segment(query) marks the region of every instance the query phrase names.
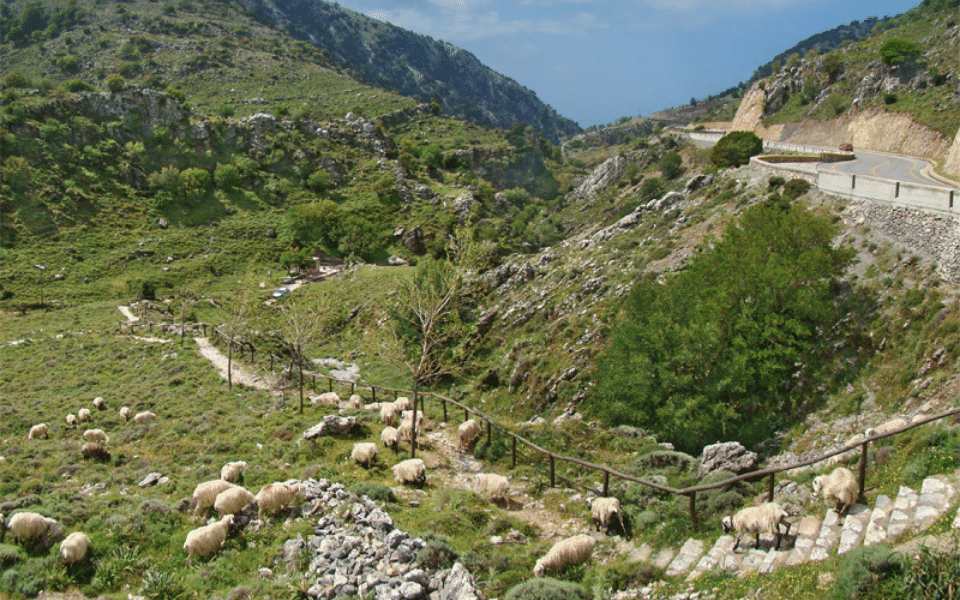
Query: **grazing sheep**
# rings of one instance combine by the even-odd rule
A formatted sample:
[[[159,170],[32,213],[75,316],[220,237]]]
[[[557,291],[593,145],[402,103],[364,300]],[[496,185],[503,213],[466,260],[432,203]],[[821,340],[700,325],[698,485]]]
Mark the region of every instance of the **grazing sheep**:
[[[593,521],[598,532],[602,525],[608,533],[616,518],[620,525],[621,531],[626,532],[623,520],[621,505],[619,499],[612,497],[604,498],[591,498],[589,502],[590,504]]]
[[[61,558],[67,567],[71,567],[85,558],[90,548],[90,541],[88,537],[85,533],[77,531],[70,534],[61,542],[59,550]]]
[[[32,440],[41,438],[48,438],[48,429],[46,423],[41,423],[31,427],[28,434],[28,439]]]
[[[132,412],[130,408],[124,405],[119,411],[119,415],[122,421],[125,422],[129,421],[132,415]]]
[[[594,539],[587,535],[579,535],[556,542],[546,555],[537,560],[534,569],[534,576],[543,577],[547,571],[559,572],[570,566],[575,566],[584,563],[591,555],[596,543]]]
[[[779,549],[783,535],[788,535],[792,524],[786,521],[788,514],[780,505],[774,502],[769,502],[759,506],[743,508],[733,516],[728,515],[723,518],[721,523],[725,532],[737,531],[736,541],[733,549],[735,553],[744,534],[755,534],[756,538],[755,543],[758,549],[760,545],[760,533],[766,533],[776,535],[776,549]],[[787,526],[786,532],[781,532],[781,523]]]
[[[217,553],[226,541],[228,532],[233,523],[235,517],[229,513],[219,521],[193,530],[189,532],[182,548],[188,553],[186,564],[189,565],[192,557],[203,559],[208,558]]]
[[[90,459],[102,462],[109,462],[111,458],[110,453],[100,443],[87,443],[82,446],[81,451],[85,459]]]
[[[239,514],[254,502],[254,498],[253,494],[244,488],[239,486],[235,486],[225,490],[217,495],[213,507],[221,518],[227,514]]]
[[[479,490],[486,494],[492,500],[501,500],[505,501],[507,498],[510,484],[508,478],[497,474],[486,474],[480,473],[475,477]]]
[[[426,470],[424,461],[420,459],[408,459],[399,463],[392,468],[396,479],[399,483],[413,485],[421,488],[426,483]]]
[[[16,541],[22,545],[40,543],[43,547],[47,547],[54,542],[63,538],[63,528],[54,520],[33,512],[20,512],[11,517],[7,526]]]
[[[92,416],[90,410],[86,408],[80,408],[77,414],[78,420],[80,422],[88,422],[92,421]]]
[[[412,405],[410,399],[407,397],[401,396],[396,399],[393,404],[399,412],[408,411],[412,409]]]
[[[67,426],[76,429],[78,425],[77,417],[73,414],[68,414],[65,419]]]
[[[231,483],[220,479],[200,483],[196,486],[192,497],[196,504],[194,511],[194,516],[200,516],[208,509],[214,506],[217,496],[224,491],[235,486]]]
[[[474,419],[470,419],[461,424],[457,429],[458,439],[458,449],[462,452],[467,452],[471,451],[476,443],[482,435],[479,423]]]
[[[104,410],[107,408],[105,400],[101,397],[97,397],[92,402],[93,406],[99,410]]]
[[[395,427],[389,426],[384,428],[381,434],[381,441],[384,446],[394,450],[397,448],[399,441],[399,432]]]
[[[366,468],[370,468],[375,460],[378,450],[375,443],[367,442],[362,442],[354,445],[351,455],[351,459],[355,462],[362,465]]]
[[[389,426],[395,426],[397,423],[400,410],[399,412],[394,404],[385,404],[380,407],[380,418],[382,423]]]
[[[311,402],[314,404],[318,404],[331,406],[337,408],[340,406],[340,398],[336,392],[327,392],[311,398]]]
[[[87,429],[83,434],[84,439],[91,442],[98,442],[107,443],[109,442],[109,438],[102,429]]]
[[[352,409],[359,409],[363,407],[363,400],[361,396],[357,394],[354,394],[350,396],[345,408]]]
[[[228,462],[221,468],[220,475],[221,480],[222,480],[234,483],[241,482],[243,478],[243,472],[247,467],[247,463],[244,461]]]
[[[829,503],[835,503],[835,510],[842,516],[850,507],[856,503],[859,497],[859,484],[853,473],[845,467],[837,467],[829,476],[817,476],[813,482],[813,496],[817,497],[822,493],[825,501]]]
[[[401,421],[398,431],[401,440],[410,443],[412,438],[413,425],[412,412],[407,411]],[[417,424],[417,431],[423,431],[424,422],[423,413],[418,413]]]
[[[261,521],[266,516],[276,513],[286,508],[298,496],[302,495],[304,489],[302,484],[298,483],[291,484],[282,482],[275,482],[263,486],[255,497],[255,500],[259,506],[258,517]]]
[[[134,423],[141,424],[149,423],[155,420],[156,416],[153,412],[148,411],[144,411],[136,414],[133,418]]]

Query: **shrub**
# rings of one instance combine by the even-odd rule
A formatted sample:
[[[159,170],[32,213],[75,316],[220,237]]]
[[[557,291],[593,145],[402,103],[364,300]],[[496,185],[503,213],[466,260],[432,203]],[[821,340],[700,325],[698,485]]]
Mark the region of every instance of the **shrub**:
[[[722,137],[711,150],[711,162],[719,168],[735,167],[749,163],[750,157],[760,154],[763,150],[763,142],[754,132],[734,131]]]
[[[347,490],[361,496],[365,495],[375,502],[389,503],[397,502],[391,488],[385,485],[373,482],[359,482],[350,486]]]
[[[834,598],[840,599],[852,599],[872,597],[880,597],[876,594],[883,586],[885,581],[897,576],[903,571],[903,561],[901,555],[882,545],[858,547],[846,555],[838,572],[833,594]]]
[[[80,79],[72,79],[66,82],[64,86],[68,91],[76,93],[77,92],[92,92],[95,88],[90,84]]]
[[[810,189],[811,185],[808,181],[799,178],[795,178],[786,183],[783,192],[783,197],[787,200],[794,200],[805,193]]]
[[[582,586],[576,584],[549,578],[536,578],[521,583],[508,590],[504,600],[588,600],[589,596]]]
[[[786,181],[783,177],[777,176],[773,176],[768,179],[768,185],[771,190],[776,189],[784,185]]]
[[[4,78],[3,88],[25,88],[30,87],[31,83],[28,77],[18,72],[10,73]]]
[[[664,154],[659,163],[660,172],[668,179],[673,179],[679,175],[682,171],[682,159],[679,153],[671,151]]]
[[[652,177],[644,180],[641,185],[640,192],[643,199],[650,200],[659,196],[663,191],[665,187],[665,182],[660,177]]]
[[[143,581],[139,591],[140,595],[156,600],[175,600],[184,596],[185,592],[184,588],[178,577],[174,574],[169,572],[150,569],[144,575]]]
[[[223,104],[218,106],[216,110],[217,113],[220,117],[227,118],[233,117],[235,113],[235,109],[233,105],[227,104]]]
[[[217,187],[225,191],[229,191],[239,186],[241,179],[240,171],[234,164],[218,164],[214,173],[214,177]]]
[[[115,73],[108,76],[105,81],[105,85],[110,92],[115,93],[119,92],[123,90],[125,86],[125,80],[123,76]]]
[[[426,543],[424,548],[417,554],[416,560],[420,565],[430,569],[437,570],[450,568],[457,559],[458,555],[452,546],[449,539],[445,536],[439,535],[432,532],[428,532],[422,537]]]
[[[902,63],[919,57],[922,53],[921,48],[915,43],[905,40],[897,38],[891,38],[882,44],[879,50],[881,55],[882,62],[888,65],[893,65]]]
[[[615,563],[592,569],[584,579],[583,584],[585,588],[593,592],[596,598],[598,593],[613,591],[618,591],[642,587],[654,581],[662,579],[663,571],[650,564],[638,565],[634,563]]]

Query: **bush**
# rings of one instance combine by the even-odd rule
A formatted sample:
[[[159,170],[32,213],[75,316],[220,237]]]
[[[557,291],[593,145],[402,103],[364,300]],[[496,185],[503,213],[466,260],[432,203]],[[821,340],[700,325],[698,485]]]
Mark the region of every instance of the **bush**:
[[[115,93],[119,92],[123,90],[125,86],[125,80],[123,76],[115,73],[108,76],[105,81],[105,85],[110,92]]]
[[[396,498],[391,489],[387,486],[382,484],[371,482],[359,482],[352,485],[348,488],[349,491],[361,496],[365,495],[375,502],[390,503],[396,502]]]
[[[156,600],[175,600],[184,596],[185,592],[184,588],[178,577],[172,573],[164,571],[158,571],[150,569],[145,574],[138,594]]]
[[[901,555],[881,545],[858,547],[846,555],[838,573],[836,583],[832,595],[839,600],[882,597],[882,590],[885,582],[899,575],[903,570],[903,561]]]
[[[890,65],[900,64],[918,57],[922,54],[921,48],[917,44],[898,38],[892,38],[883,43],[880,48],[881,59],[885,64]]]
[[[777,176],[773,176],[768,179],[768,185],[771,190],[777,189],[778,188],[786,183],[786,181],[783,177]]]
[[[643,181],[640,189],[641,195],[644,200],[650,200],[658,197],[663,191],[665,187],[665,182],[660,177],[651,177]]]
[[[753,132],[735,131],[722,137],[711,150],[711,162],[718,168],[734,167],[747,164],[752,156],[760,154],[763,150],[762,140]]]
[[[663,175],[668,179],[673,179],[682,173],[682,159],[679,153],[670,151],[664,154],[659,163],[659,168]]]
[[[67,90],[74,93],[79,92],[91,92],[96,89],[90,84],[80,79],[72,79],[67,81],[64,85]]]
[[[897,94],[887,92],[883,94],[884,103],[888,105],[896,103],[898,100]]]
[[[509,590],[505,596],[505,600],[588,600],[589,596],[582,586],[576,584],[549,578],[539,578],[526,581],[515,586]]]
[[[229,191],[239,186],[241,179],[240,171],[234,164],[218,164],[214,173],[214,179],[218,188],[225,191]]]
[[[650,564],[638,565],[634,563],[615,563],[592,569],[584,579],[583,586],[594,593],[595,597],[599,592],[618,591],[642,587],[654,581],[662,579],[663,571]]]
[[[219,116],[224,118],[228,118],[233,117],[235,113],[235,107],[229,104],[224,104],[217,107],[216,111]]]
[[[417,563],[426,568],[435,570],[450,569],[459,556],[452,546],[449,539],[445,536],[431,532],[427,532],[423,537],[426,544],[424,548],[418,553],[416,559]]]
[[[810,189],[811,185],[808,181],[797,178],[796,179],[792,179],[784,185],[783,196],[785,199],[790,201],[794,200],[805,193]]]

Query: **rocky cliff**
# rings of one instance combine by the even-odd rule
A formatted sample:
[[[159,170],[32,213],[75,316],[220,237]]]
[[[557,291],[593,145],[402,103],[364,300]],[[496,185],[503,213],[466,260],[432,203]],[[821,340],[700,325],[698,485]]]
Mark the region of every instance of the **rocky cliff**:
[[[560,137],[578,133],[581,129],[575,122],[560,115],[536,96],[535,92],[484,65],[471,53],[452,45],[373,19],[322,0],[237,0],[259,18],[285,28],[295,37],[312,43],[349,68],[365,83],[394,90],[425,102],[437,101],[445,113],[485,125],[502,128],[521,122],[531,125],[556,143]]]

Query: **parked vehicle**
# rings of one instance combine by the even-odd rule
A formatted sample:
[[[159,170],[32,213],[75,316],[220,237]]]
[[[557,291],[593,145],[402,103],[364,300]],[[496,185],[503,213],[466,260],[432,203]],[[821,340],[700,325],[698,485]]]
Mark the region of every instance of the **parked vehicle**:
[[[278,299],[283,298],[291,294],[290,289],[283,287],[276,289],[276,291],[272,293],[272,297]]]

